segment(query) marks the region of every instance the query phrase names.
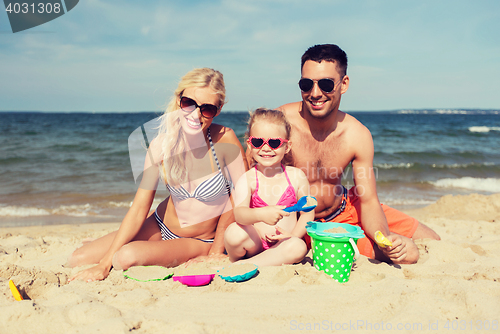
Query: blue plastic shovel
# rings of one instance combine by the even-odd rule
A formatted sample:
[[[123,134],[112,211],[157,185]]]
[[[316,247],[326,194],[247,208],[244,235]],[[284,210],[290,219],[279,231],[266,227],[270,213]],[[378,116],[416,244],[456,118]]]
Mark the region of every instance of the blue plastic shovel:
[[[317,201],[315,197],[311,196],[302,196],[295,205],[285,208],[284,211],[289,212],[295,212],[297,211],[308,212],[314,209],[317,205]],[[313,199],[316,204],[307,206],[306,207],[308,199]]]

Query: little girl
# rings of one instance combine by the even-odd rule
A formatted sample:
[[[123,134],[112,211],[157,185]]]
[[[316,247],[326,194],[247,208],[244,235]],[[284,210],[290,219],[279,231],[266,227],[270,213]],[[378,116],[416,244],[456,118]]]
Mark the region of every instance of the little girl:
[[[254,166],[241,177],[236,186],[234,193],[235,206],[234,213],[236,222],[231,224],[225,231],[225,247],[231,261],[247,262],[262,266],[289,264],[300,262],[305,256],[307,252],[306,244],[302,239],[306,232],[305,226],[308,221],[314,220],[314,211],[300,213],[299,220],[296,213],[288,213],[282,209],[294,205],[300,197],[309,195],[309,183],[306,176],[300,169],[290,166],[286,166],[287,154],[291,148],[290,135],[291,127],[280,110],[257,109],[251,115],[249,122],[247,134],[247,157],[251,158]]]

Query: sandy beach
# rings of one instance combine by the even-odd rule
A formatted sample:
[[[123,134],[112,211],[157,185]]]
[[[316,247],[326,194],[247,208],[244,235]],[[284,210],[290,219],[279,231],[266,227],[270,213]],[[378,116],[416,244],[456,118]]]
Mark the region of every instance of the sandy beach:
[[[124,277],[121,271],[113,270],[105,281],[90,283],[78,281],[67,283],[68,276],[84,268],[67,268],[63,266],[70,253],[86,239],[99,237],[118,228],[118,223],[14,227],[0,228],[0,333],[237,333],[340,332],[372,332],[389,331],[410,333],[433,332],[487,333],[500,331],[500,194],[487,196],[474,194],[465,196],[445,196],[430,206],[407,212],[432,228],[442,237],[441,241],[417,240],[421,257],[416,265],[391,265],[362,257],[356,262],[349,282],[341,285],[313,267],[310,253],[303,264],[260,268],[257,276],[243,283],[224,282],[218,275],[207,287],[188,287],[172,280],[149,282],[138,282]],[[13,280],[26,299],[22,301],[15,301],[8,286],[9,279]],[[221,262],[212,264],[221,267],[227,263]]]

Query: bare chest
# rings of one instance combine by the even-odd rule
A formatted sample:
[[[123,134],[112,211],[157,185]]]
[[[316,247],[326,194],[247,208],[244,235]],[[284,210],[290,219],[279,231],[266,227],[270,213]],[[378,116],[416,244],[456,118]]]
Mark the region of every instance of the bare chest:
[[[307,176],[310,183],[318,181],[324,181],[335,184],[339,183],[345,169],[352,160],[354,156],[342,134],[338,135],[331,134],[325,138],[316,138],[309,133],[301,133],[295,130],[295,135],[292,136],[292,151],[294,166],[300,168]]]

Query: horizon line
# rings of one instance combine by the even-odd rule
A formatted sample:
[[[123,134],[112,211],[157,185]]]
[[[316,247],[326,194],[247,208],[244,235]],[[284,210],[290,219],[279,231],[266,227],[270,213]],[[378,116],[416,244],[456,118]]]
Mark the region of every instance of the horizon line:
[[[436,112],[441,111],[441,113],[451,112],[472,111],[495,112],[500,112],[500,109],[490,108],[401,108],[399,109],[359,110],[341,110],[347,113],[372,112],[413,112],[417,111],[422,112]],[[163,113],[164,111],[145,110],[131,111],[97,111],[93,110],[81,111],[74,110],[70,111],[57,111],[35,110],[0,110],[0,113],[90,113],[95,114],[118,113]],[[222,113],[248,113],[248,110],[223,110]]]

